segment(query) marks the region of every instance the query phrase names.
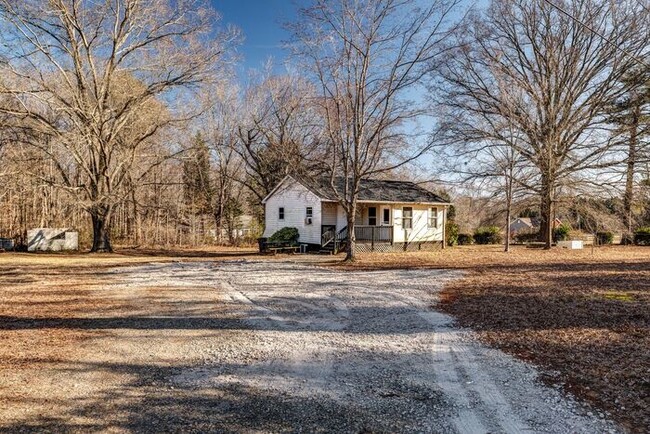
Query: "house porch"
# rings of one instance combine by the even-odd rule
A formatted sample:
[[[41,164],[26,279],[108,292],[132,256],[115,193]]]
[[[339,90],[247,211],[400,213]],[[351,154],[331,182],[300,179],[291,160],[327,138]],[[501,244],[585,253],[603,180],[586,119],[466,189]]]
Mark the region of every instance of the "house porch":
[[[410,204],[371,203],[359,203],[358,211],[355,222],[355,246],[357,252],[378,252],[428,250],[443,248],[441,229],[444,211],[442,206],[433,221],[429,217],[431,206]],[[323,203],[323,224],[321,230],[322,238],[321,247],[339,251],[343,249],[347,241],[347,220],[345,214],[340,206],[334,203]],[[436,222],[431,226],[432,221]]]

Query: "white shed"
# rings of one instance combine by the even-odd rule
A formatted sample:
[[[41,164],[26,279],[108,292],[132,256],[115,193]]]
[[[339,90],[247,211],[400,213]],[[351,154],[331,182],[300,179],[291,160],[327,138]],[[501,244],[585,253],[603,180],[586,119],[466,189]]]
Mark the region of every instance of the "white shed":
[[[37,228],[28,230],[27,236],[28,240],[28,252],[45,251],[59,251],[78,250],[78,232],[72,230],[67,228]]]

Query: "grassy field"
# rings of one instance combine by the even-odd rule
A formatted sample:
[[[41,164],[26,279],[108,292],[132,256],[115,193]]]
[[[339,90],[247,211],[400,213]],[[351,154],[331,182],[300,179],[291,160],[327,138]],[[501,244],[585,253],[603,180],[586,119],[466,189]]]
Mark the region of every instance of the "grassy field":
[[[417,268],[445,268],[466,270],[465,277],[450,284],[443,290],[440,308],[456,317],[461,325],[473,328],[482,340],[507,352],[544,367],[547,381],[558,384],[609,412],[632,431],[646,432],[650,424],[650,248],[613,246],[575,251],[556,249],[547,251],[517,247],[510,253],[503,253],[500,247],[469,246],[428,253],[363,254],[353,265],[340,265],[338,257],[290,256],[292,260],[305,260],[354,269]],[[0,254],[0,286],[11,290],[3,294],[0,315],[39,316],[52,315],[52,309],[66,308],[59,296],[33,303],[34,295],[43,285],[43,276],[53,276],[50,283],[60,289],[60,296],[78,303],[77,309],[101,311],[118,308],[96,299],[97,306],[81,306],[81,296],[107,267],[169,261],[215,261],[229,259],[260,258],[253,249],[167,250],[122,250],[112,255],[62,254]],[[0,333],[0,365],[8,367],[17,362],[11,355],[32,350],[39,344],[57,347],[58,340],[69,340],[70,336],[42,335],[43,342],[11,342]],[[68,279],[66,274],[74,269],[76,279]],[[61,315],[75,315],[64,310]]]
[[[481,339],[510,353],[544,367],[549,382],[558,384],[609,412],[633,432],[649,432],[650,428],[650,248],[613,246],[575,251],[556,249],[548,251],[518,247],[508,254],[499,247],[470,246],[454,248],[439,252],[414,254],[363,255],[354,268],[418,268],[423,267],[463,269],[467,271],[466,277],[447,286],[442,295],[441,308],[456,317],[460,324],[475,329]]]

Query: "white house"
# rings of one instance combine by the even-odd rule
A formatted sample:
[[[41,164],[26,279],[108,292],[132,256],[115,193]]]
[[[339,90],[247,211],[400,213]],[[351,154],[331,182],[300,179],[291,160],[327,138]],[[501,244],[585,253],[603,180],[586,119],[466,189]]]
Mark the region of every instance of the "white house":
[[[412,182],[368,179],[361,182],[355,226],[356,249],[360,251],[386,251],[415,250],[445,247],[445,226],[447,210],[451,204],[439,196]],[[283,227],[296,227],[300,235],[299,242],[308,245],[312,249],[337,251],[342,249],[348,240],[346,212],[336,199],[328,182],[310,181],[287,175],[262,202],[265,206],[265,224],[264,237],[269,237]],[[343,192],[344,178],[336,179],[337,191]]]

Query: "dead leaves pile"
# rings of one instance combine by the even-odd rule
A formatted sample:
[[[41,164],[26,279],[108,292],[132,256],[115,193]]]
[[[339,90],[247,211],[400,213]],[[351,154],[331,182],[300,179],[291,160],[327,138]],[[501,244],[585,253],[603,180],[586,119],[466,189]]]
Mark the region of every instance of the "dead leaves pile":
[[[586,399],[607,412],[633,432],[647,432],[650,427],[650,250],[621,248],[612,248],[593,257],[578,256],[568,259],[564,253],[556,256],[540,251],[536,259],[528,252],[511,261],[501,259],[486,263],[485,258],[477,259],[478,267],[466,266],[470,271],[466,277],[449,285],[442,294],[441,308],[456,317],[461,325],[473,328],[488,343],[546,368],[547,379]]]

